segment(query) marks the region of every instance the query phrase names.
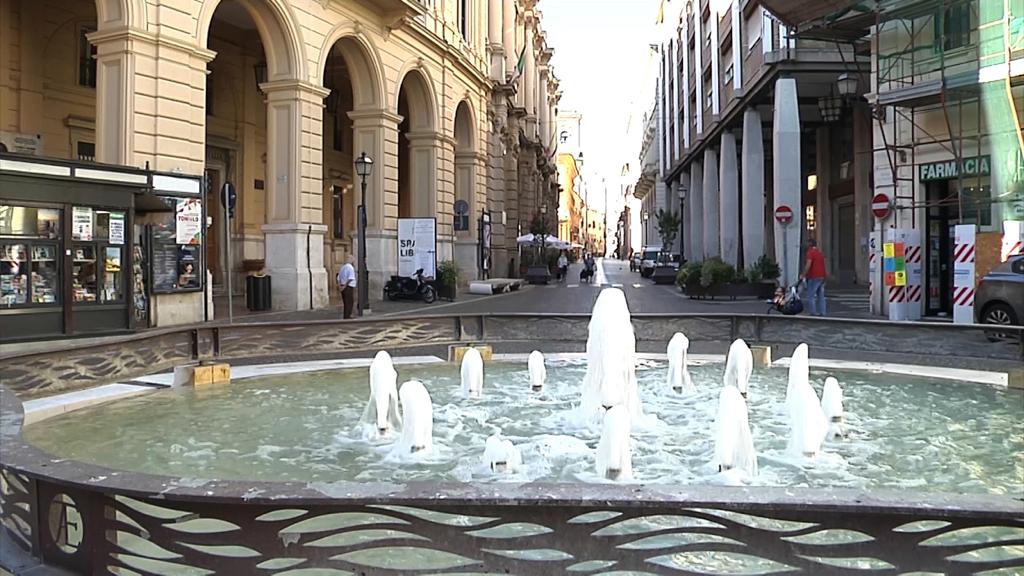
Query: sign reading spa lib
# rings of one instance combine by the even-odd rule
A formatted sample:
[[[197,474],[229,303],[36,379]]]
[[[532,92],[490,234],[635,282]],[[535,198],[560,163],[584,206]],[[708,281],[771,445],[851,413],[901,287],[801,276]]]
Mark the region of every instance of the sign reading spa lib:
[[[412,277],[418,269],[423,269],[423,276],[430,278],[436,276],[436,220],[432,218],[398,218],[398,276]]]

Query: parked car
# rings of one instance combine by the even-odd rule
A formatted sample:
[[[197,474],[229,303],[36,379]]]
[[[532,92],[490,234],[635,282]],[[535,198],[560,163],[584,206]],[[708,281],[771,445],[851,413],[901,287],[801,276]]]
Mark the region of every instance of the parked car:
[[[645,247],[642,251],[640,265],[641,276],[645,278],[649,277],[653,273],[658,261],[660,250],[653,248]]]
[[[1024,320],[1024,255],[1018,255],[1011,258],[985,275],[978,284],[975,301],[976,322],[982,324],[1021,325]],[[996,332],[987,332],[988,338],[993,341],[1005,339],[1007,334]]]

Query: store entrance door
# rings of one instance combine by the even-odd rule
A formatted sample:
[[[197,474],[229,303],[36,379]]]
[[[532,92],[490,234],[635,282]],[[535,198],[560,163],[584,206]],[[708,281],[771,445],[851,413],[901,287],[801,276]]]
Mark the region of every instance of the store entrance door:
[[[926,314],[936,316],[952,316],[952,293],[953,283],[952,252],[954,240],[955,226],[960,221],[959,206],[955,193],[951,191],[947,181],[928,182],[927,193],[928,202],[927,217],[926,261]]]

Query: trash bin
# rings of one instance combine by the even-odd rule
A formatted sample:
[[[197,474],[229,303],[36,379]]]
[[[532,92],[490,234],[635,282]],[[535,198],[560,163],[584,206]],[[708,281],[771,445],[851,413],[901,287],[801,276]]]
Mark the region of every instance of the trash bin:
[[[267,275],[259,276],[251,275],[246,277],[246,302],[247,308],[251,311],[267,311],[271,309],[271,277]]]

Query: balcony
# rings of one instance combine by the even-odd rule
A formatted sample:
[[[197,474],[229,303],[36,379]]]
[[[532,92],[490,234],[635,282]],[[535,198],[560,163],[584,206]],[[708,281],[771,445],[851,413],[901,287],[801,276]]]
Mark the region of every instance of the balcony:
[[[360,0],[361,3],[385,15],[389,20],[396,21],[406,18],[411,18],[425,14],[429,10],[428,5],[433,3],[429,0]]]

